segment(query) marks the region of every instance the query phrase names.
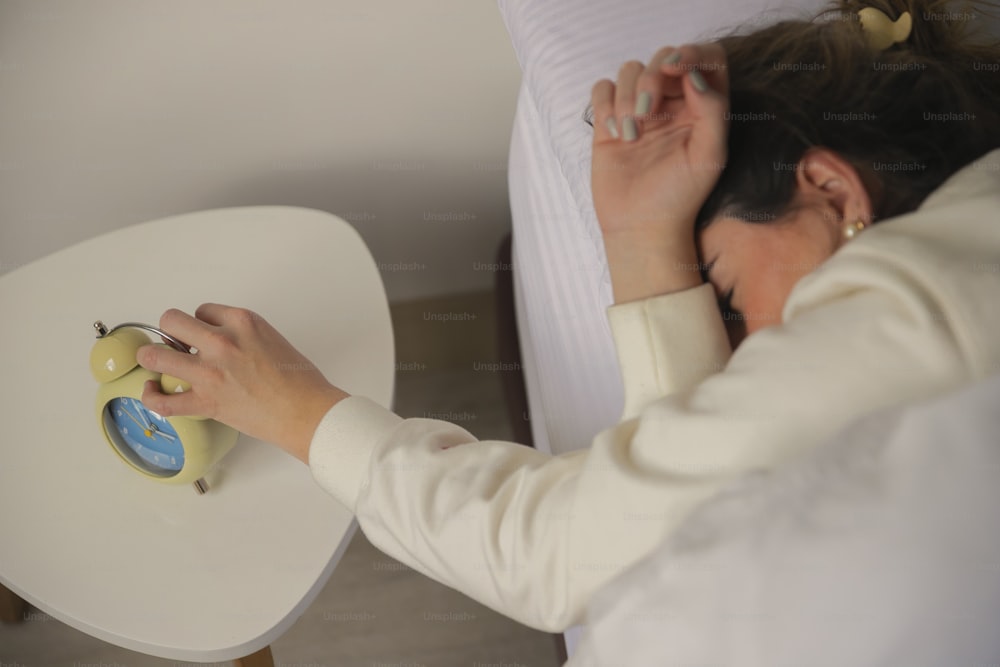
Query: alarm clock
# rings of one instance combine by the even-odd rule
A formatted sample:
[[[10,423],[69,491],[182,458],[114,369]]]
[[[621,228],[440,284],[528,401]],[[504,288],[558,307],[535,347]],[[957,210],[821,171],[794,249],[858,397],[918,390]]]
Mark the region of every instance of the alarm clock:
[[[136,359],[138,349],[153,342],[143,331],[158,335],[174,349],[192,354],[191,347],[170,335],[149,325],[125,322],[109,330],[100,320],[93,324],[98,336],[90,355],[90,371],[98,383],[96,409],[99,429],[117,456],[135,471],[150,479],[169,484],[193,483],[200,495],[209,489],[203,477],[236,443],[239,433],[234,429],[214,420],[196,416],[164,417],[146,408],[141,401],[144,385],[147,380],[155,380],[166,394],[190,390],[190,385],[183,380],[143,368]]]

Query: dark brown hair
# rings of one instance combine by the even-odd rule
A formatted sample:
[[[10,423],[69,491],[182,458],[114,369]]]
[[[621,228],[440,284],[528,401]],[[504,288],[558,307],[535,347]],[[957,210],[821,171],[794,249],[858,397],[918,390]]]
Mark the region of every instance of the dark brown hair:
[[[821,146],[832,150],[856,168],[872,199],[876,221],[911,211],[953,173],[1000,144],[1000,41],[986,34],[989,2],[958,4],[943,0],[843,0],[808,20],[782,22],[745,34],[731,34],[718,39],[727,52],[730,104],[727,162],[718,182],[698,213],[699,229],[721,214],[753,222],[776,219],[791,210],[795,193],[797,166],[808,149]],[[894,20],[908,10],[913,26],[909,38],[882,51],[869,47],[856,13],[865,7],[875,7]]]

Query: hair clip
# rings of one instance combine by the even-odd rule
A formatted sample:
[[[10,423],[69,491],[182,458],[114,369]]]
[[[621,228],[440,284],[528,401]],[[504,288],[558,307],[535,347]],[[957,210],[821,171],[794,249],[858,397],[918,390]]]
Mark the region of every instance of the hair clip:
[[[867,7],[860,10],[858,14],[864,32],[870,46],[877,50],[883,50],[896,43],[906,41],[910,34],[912,27],[912,18],[909,12],[904,12],[896,21],[892,21],[885,13],[873,7]]]

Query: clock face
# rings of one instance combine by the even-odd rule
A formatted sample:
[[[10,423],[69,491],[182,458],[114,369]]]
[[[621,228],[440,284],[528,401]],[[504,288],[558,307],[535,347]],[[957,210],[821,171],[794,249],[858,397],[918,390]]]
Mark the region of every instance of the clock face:
[[[173,476],[184,467],[184,450],[177,432],[165,418],[149,410],[136,398],[120,397],[109,400],[104,411],[104,425],[110,439],[121,454],[135,466],[150,474],[166,477]]]

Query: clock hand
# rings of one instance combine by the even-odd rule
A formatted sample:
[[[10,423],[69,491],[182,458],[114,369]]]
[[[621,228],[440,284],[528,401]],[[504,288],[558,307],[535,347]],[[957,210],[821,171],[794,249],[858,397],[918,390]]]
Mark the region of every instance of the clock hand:
[[[144,425],[130,412],[123,406],[119,408],[134,422],[145,432],[152,430]]]
[[[152,431],[153,434],[162,436],[167,439],[173,442],[176,438],[175,437],[166,433],[159,431],[154,428]]]
[[[144,412],[142,409],[137,407],[137,413],[142,420],[145,430],[153,430],[151,425]],[[133,405],[135,405],[135,399],[133,399]]]
[[[144,410],[140,409],[136,411],[146,424],[146,428],[144,432],[147,437],[150,437],[155,434],[161,435],[165,438],[173,442],[176,438],[166,433],[161,432],[156,425],[150,422]]]

